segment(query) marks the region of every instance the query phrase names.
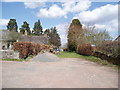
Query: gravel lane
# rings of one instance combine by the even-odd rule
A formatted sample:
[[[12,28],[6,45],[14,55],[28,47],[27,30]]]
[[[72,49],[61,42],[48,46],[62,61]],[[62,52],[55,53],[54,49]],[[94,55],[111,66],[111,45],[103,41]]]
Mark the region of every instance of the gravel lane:
[[[55,55],[51,53],[45,52],[47,53],[42,53],[41,55],[41,53],[31,59],[30,61],[35,62],[50,62],[59,61],[60,59]]]
[[[2,62],[2,87],[5,88],[117,88],[118,86],[118,75],[117,71],[112,69],[113,68],[102,66],[97,64],[86,60],[75,58],[65,58],[54,61],[56,60],[50,61],[46,60],[46,62],[36,59],[36,63],[35,61],[27,62],[20,62],[4,61],[0,61],[1,64]],[[55,59],[55,56],[47,53],[45,58],[51,58],[51,57]],[[36,57],[42,59],[41,57]],[[47,57],[48,56],[50,57]]]

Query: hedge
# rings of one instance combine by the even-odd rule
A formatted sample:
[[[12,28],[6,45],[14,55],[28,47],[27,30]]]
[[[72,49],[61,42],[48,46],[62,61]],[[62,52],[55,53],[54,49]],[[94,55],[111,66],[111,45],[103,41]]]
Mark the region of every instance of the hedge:
[[[77,48],[77,53],[84,55],[91,55],[93,53],[93,49],[91,45],[89,44],[80,44],[82,45],[78,45]]]
[[[36,55],[40,52],[43,51],[48,50],[52,47],[49,45],[39,44],[31,42],[16,42],[13,44],[13,48],[15,51],[19,51],[20,53],[20,58],[24,58],[24,59],[28,57],[30,55]]]
[[[107,61],[112,63],[115,64],[120,65],[120,41],[105,41],[96,46],[96,49],[94,53],[93,52],[93,56],[99,57],[100,58],[104,60],[108,60]]]

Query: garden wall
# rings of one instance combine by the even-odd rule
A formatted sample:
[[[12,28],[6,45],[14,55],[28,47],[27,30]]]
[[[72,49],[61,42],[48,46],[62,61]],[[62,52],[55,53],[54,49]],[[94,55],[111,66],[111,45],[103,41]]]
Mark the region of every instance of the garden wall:
[[[1,59],[19,59],[19,52],[18,52],[11,50],[0,50],[0,51],[1,56],[2,54]]]

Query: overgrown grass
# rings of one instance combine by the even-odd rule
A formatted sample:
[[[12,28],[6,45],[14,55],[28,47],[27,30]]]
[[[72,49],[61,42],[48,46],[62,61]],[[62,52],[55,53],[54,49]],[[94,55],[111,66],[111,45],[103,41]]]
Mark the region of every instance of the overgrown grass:
[[[115,69],[118,69],[118,66],[110,63],[111,62],[109,62],[105,60],[103,60],[97,57],[91,56],[85,56],[78,54],[74,52],[61,52],[61,55],[57,55],[58,57],[63,58],[80,58],[88,60],[99,64],[104,65],[111,67]]]

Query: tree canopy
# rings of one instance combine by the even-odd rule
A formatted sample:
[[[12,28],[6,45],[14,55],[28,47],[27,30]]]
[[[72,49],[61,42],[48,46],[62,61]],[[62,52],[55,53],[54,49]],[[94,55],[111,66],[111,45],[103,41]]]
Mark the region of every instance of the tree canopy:
[[[20,31],[23,35],[26,31],[27,32],[29,36],[31,33],[29,25],[25,20],[23,23],[23,24],[20,29]]]
[[[43,34],[42,27],[39,19],[36,23],[35,21],[34,27],[32,33],[36,35],[42,35]]]
[[[98,44],[104,41],[111,40],[111,37],[107,31],[105,30],[102,31],[97,29],[95,26],[91,26],[85,27],[83,28],[79,20],[78,19],[74,19],[70,25],[68,33],[68,49],[71,51],[76,51],[77,46],[83,44],[98,45],[100,45]]]
[[[81,25],[82,27],[82,25],[79,20],[80,19],[74,19],[72,20],[72,24],[74,24]]]
[[[7,30],[12,31],[18,32],[17,28],[18,30],[18,28],[17,24],[16,19],[10,19],[10,20],[7,26]]]
[[[94,45],[99,45],[99,43],[102,43],[100,42],[111,40],[112,38],[106,30],[101,31],[101,30],[96,29],[96,27],[94,26],[87,26],[89,27],[85,27],[83,30],[83,36],[81,37],[80,35],[77,39],[78,44],[83,44],[81,43],[85,44],[86,43]]]
[[[76,51],[77,47],[77,41],[76,41],[79,36],[80,34],[81,36],[82,30],[83,32],[82,26],[79,20],[77,19],[73,19],[72,22],[69,27],[68,34],[68,47],[69,51]]]
[[[44,34],[47,34],[49,38],[49,42],[50,44],[58,47],[61,46],[61,42],[60,37],[57,31],[56,27],[52,27],[54,28],[46,29],[44,32]]]

